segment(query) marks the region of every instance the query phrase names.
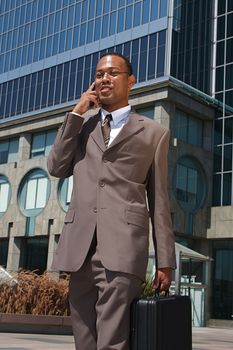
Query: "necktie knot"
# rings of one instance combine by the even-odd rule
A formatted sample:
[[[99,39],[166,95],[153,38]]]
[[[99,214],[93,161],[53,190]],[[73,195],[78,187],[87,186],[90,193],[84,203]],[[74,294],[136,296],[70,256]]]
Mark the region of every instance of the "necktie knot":
[[[110,121],[112,120],[112,116],[111,114],[107,114],[105,117],[104,121],[102,123],[102,130],[104,141],[104,142],[107,148],[110,138],[110,130],[111,132]]]
[[[112,119],[112,115],[111,114],[107,114],[105,117],[104,122],[103,120],[102,126],[105,126],[103,125],[108,124],[110,128],[110,122]]]

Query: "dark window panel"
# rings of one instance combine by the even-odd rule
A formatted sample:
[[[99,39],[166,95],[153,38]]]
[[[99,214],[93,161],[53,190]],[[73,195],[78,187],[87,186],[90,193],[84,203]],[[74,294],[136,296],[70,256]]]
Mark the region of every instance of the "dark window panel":
[[[69,72],[70,68],[70,62],[66,62],[64,65],[63,76],[62,88],[61,101],[62,103],[67,101],[68,87]]]
[[[43,108],[47,106],[48,92],[49,79],[50,69],[48,69],[44,70],[44,72],[42,86],[42,93],[41,108]]]
[[[217,24],[217,29],[218,27],[217,34],[217,40],[219,40],[224,39],[225,35],[225,18],[227,17],[223,16],[220,16],[222,17],[218,17]]]
[[[221,172],[222,168],[222,147],[220,146],[215,146],[214,149],[214,172]]]
[[[139,39],[137,39],[132,41],[132,49],[131,62],[133,69],[134,74],[136,78],[136,82],[137,80],[138,66],[138,62],[139,46]]]
[[[30,91],[31,75],[28,75],[26,76],[25,85],[23,99],[23,113],[26,113],[28,110],[29,97]]]
[[[77,64],[77,60],[73,60],[72,62],[71,60],[70,72],[68,88],[69,88],[68,95],[68,100],[74,100],[75,96],[75,90],[76,74]]]
[[[31,87],[29,95],[29,111],[35,110],[34,109],[35,101],[35,97],[37,81],[37,74],[39,73],[33,73],[31,79]]]
[[[114,13],[113,11],[110,15],[110,24],[109,31],[109,35],[111,35],[115,34],[116,30],[116,14],[117,16],[116,10]]]
[[[233,13],[229,13],[231,14],[228,14],[227,19],[227,37],[229,37],[233,36]]]
[[[147,61],[147,56],[148,40],[148,36],[141,38],[140,56],[139,71],[139,82],[147,80],[146,79]]]
[[[15,115],[16,109],[16,105],[15,101],[17,100],[18,89],[19,83],[19,79],[14,79],[13,84],[13,90],[12,97],[12,101],[14,101],[14,103],[11,103],[11,110],[10,115],[13,116]]]
[[[128,6],[126,9],[126,19],[125,28],[126,30],[132,28],[132,24],[133,12],[133,6]]]
[[[224,147],[224,154],[223,163],[224,163],[223,167],[223,171],[231,171],[233,170],[232,167],[232,145],[227,145],[225,146]]]
[[[233,62],[233,39],[231,38],[232,39],[228,39],[226,42],[227,47],[226,56],[226,63],[228,63]]]
[[[224,143],[233,143],[233,117],[229,117],[231,118],[227,118],[223,121],[225,121],[224,130]]]
[[[217,174],[213,176],[213,192],[212,190],[213,196],[213,206],[217,206],[221,205],[221,175],[219,174]]]
[[[54,104],[54,99],[55,87],[56,71],[56,67],[52,67],[50,70],[50,76],[48,90],[48,106],[50,106]]]
[[[141,23],[141,7],[142,3],[140,2],[139,2],[135,4],[134,7],[134,15],[133,26],[135,27],[140,25]]]
[[[220,15],[226,12],[226,0],[218,0],[218,15]]]
[[[216,69],[216,83],[215,90],[218,91],[222,91],[224,87],[223,88],[224,78],[224,68],[222,67],[220,67]]]
[[[123,31],[124,30],[125,20],[125,8],[123,8],[119,10],[118,13],[117,29],[117,31],[118,33]]]
[[[43,71],[39,71],[38,73],[37,80],[36,90],[35,103],[35,109],[36,109],[40,108],[41,98],[42,87]]]
[[[223,174],[223,201],[222,205],[230,205],[232,204],[231,200],[232,190],[232,173],[225,173],[227,174]]]
[[[158,0],[155,0],[151,1],[151,20],[154,20],[158,18]]]
[[[56,104],[59,104],[60,102],[61,94],[62,74],[63,76],[63,64],[61,64],[57,66],[57,70],[56,79],[55,78],[56,82],[55,95],[55,99],[54,103]]]
[[[16,115],[21,114],[22,110],[22,105],[23,97],[24,89],[25,77],[21,77],[20,79],[19,86],[19,91],[17,101],[17,106]]]
[[[216,65],[218,66],[224,64],[224,53],[225,41],[220,41],[222,42],[218,42],[217,45],[217,50]]]
[[[83,71],[83,68],[84,58],[82,57],[78,59],[77,77],[76,86],[75,99],[77,99],[81,96],[82,90]]]
[[[216,120],[215,121],[215,132],[214,137],[215,145],[222,144],[222,133],[223,123],[223,119],[218,119]]]

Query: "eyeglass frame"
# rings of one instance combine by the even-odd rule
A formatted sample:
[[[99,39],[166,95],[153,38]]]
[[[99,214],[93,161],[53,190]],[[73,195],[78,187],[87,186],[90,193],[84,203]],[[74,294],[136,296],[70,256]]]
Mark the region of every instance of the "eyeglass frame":
[[[106,73],[111,79],[118,77],[121,74],[126,74],[130,75],[130,73],[125,71],[121,72],[123,71],[113,71],[115,70],[111,71],[107,72],[108,71],[100,72],[96,72],[95,77],[95,79],[102,80],[104,77]]]

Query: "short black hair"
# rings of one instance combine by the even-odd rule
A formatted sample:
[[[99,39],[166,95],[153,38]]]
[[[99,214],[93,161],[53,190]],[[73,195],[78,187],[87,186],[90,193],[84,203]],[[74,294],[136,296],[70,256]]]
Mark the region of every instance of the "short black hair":
[[[133,74],[133,70],[131,62],[128,59],[128,58],[121,54],[117,52],[107,52],[101,55],[99,60],[103,58],[103,57],[110,56],[115,56],[119,57],[123,59],[126,65],[128,73],[130,74],[128,75],[132,75]]]

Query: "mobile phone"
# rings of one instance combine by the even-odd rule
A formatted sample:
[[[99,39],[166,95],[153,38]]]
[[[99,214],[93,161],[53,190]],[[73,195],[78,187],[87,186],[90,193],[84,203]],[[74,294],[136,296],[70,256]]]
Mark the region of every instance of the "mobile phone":
[[[93,107],[94,106],[94,102],[91,101],[89,105],[89,107]],[[93,92],[95,89],[95,83],[92,89]]]

